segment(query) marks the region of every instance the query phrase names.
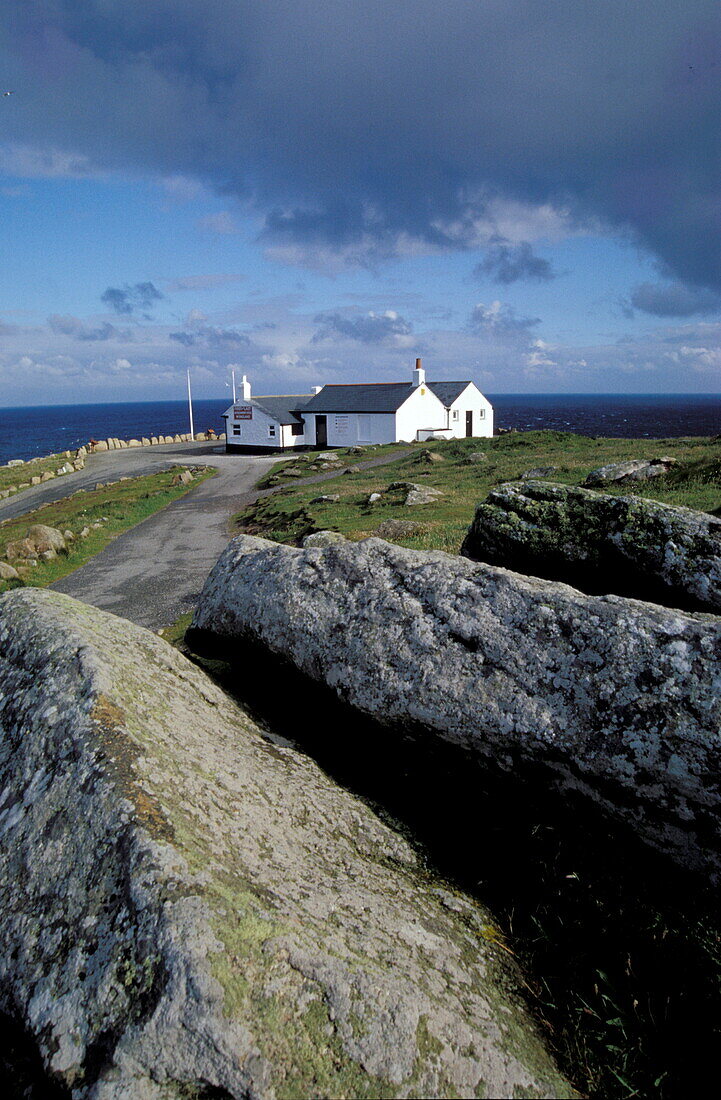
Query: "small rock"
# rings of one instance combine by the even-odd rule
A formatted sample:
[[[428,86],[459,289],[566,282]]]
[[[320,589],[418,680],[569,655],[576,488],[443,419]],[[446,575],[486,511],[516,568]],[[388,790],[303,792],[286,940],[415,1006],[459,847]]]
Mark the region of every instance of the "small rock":
[[[486,453],[482,451],[480,452],[474,452],[470,453],[467,457],[468,462],[473,463],[478,463],[486,461],[488,457]]]
[[[341,499],[339,494],[325,494],[312,499],[310,502],[310,504],[337,502]]]
[[[19,573],[14,567],[7,563],[0,561],[0,580],[4,580],[19,579]]]
[[[31,540],[26,538],[11,541],[7,544],[5,553],[8,561],[13,561],[19,559],[24,559],[28,560],[34,558],[37,552],[35,545]]]
[[[146,437],[142,437],[141,440],[141,445],[144,446],[149,446],[151,441]]]
[[[99,482],[95,484],[95,489],[98,490],[105,488],[105,483]]]
[[[44,472],[41,476],[41,482],[46,482],[50,480],[55,479],[56,475],[54,471],[49,470]]]
[[[33,485],[37,485],[41,483],[41,477],[37,475],[35,475],[31,477],[30,484]]]
[[[432,503],[444,495],[441,491],[428,486],[414,488],[408,493],[404,502],[406,506],[422,505]]]
[[[30,527],[27,533],[27,538],[33,542],[39,552],[51,549],[57,551],[65,549],[65,540],[63,534],[57,529],[53,527],[41,524],[37,524]]]
[[[358,473],[362,472],[362,467],[356,465],[346,467],[343,471],[344,474],[351,474]]]
[[[172,486],[186,485],[194,481],[192,473],[188,470],[185,469],[175,474],[171,482]]]
[[[365,453],[366,449],[364,446],[356,445],[348,448],[348,453],[355,454],[361,454]]]
[[[48,549],[41,552],[39,556],[43,561],[49,561],[53,560],[57,558],[57,554],[55,550],[52,549]]]
[[[318,548],[327,547],[339,543],[344,543],[347,541],[343,535],[337,532],[329,530],[324,530],[310,533],[302,539],[302,547],[314,547]]]
[[[368,496],[367,503],[372,504],[382,500],[382,494],[379,492],[373,492]]]
[[[140,440],[133,438],[128,441],[127,444],[128,447],[138,447],[142,446]]]
[[[551,476],[557,471],[557,467],[551,466],[530,469],[521,474],[521,480],[538,479],[543,479]]]
[[[9,489],[5,489],[7,490],[0,490],[0,499],[5,499],[9,497],[10,493]]]
[[[9,460],[6,465],[10,467],[20,466],[25,464],[24,460],[15,459],[13,460]]]
[[[89,536],[90,532],[90,527],[84,526],[79,533],[79,537],[84,539]]]
[[[93,444],[92,450],[96,452],[104,452],[110,450],[108,442],[104,441],[100,441]]]

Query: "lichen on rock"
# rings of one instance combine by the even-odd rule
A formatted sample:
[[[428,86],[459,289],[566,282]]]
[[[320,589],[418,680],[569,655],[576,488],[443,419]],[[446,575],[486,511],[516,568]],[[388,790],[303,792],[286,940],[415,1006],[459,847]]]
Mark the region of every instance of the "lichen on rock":
[[[460,551],[469,558],[545,578],[564,581],[593,594],[616,593],[688,609],[718,612],[721,608],[721,520],[710,515],[632,495],[618,496],[560,484],[534,482],[504,484],[493,490],[478,506]]]
[[[154,634],[57,593],[27,588],[0,597],[0,835],[0,1008],[32,1034],[49,1075],[80,1100],[166,1100],[200,1096],[244,1098],[514,1095],[571,1096],[574,1092],[558,1073],[520,1003],[504,990],[508,977],[498,951],[484,933],[493,920],[482,907],[457,895],[450,910],[418,865],[413,849],[358,800],[333,784],[310,759],[266,735],[203,673]]]
[[[191,644],[212,646],[231,661],[235,643],[260,645],[331,688],[345,701],[387,725],[436,737],[469,750],[479,761],[575,797],[633,828],[639,837],[689,867],[721,874],[721,766],[719,669],[721,618],[680,612],[625,598],[587,596],[569,587],[435,551],[408,550],[374,538],[309,552],[241,535],[230,543],[208,578],[193,621]]]

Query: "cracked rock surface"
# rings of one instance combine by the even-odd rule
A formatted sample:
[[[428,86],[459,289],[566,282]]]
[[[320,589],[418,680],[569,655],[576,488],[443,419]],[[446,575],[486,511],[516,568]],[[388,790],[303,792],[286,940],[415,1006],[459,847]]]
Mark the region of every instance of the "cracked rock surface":
[[[358,800],[334,784],[310,759],[265,734],[197,668],[157,636],[128,622],[49,590],[23,589],[0,597],[0,1007],[31,1034],[48,1073],[75,1098],[142,1100],[313,1097],[572,1096],[511,989],[514,975],[504,964],[488,912],[425,875],[408,845]]]
[[[721,520],[707,514],[631,495],[619,496],[551,483],[535,482],[521,484],[509,483],[494,489],[478,506],[460,552],[469,558],[552,579],[559,579],[594,593],[634,594],[673,606],[717,612],[721,611]]]
[[[194,620],[191,644],[211,643],[232,660],[234,641],[258,643],[290,660],[306,674],[329,685],[345,701],[389,725],[421,730],[462,746],[490,764],[585,798],[595,807],[630,825],[640,836],[686,865],[718,873],[721,868],[721,675],[721,618],[682,612],[615,596],[589,597],[571,588],[438,552],[410,551],[375,538],[325,549],[300,550],[241,535],[230,543],[207,580]]]

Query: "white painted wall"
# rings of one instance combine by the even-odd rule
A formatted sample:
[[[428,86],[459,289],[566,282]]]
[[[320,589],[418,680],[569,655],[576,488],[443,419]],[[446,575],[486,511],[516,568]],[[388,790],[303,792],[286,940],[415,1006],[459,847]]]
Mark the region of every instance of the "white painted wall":
[[[450,408],[448,424],[451,430],[453,437],[462,438],[466,436],[466,412],[470,410],[473,414],[472,436],[477,437],[492,437],[494,416],[492,405],[473,383],[469,383]],[[454,417],[456,411],[458,415]]]
[[[327,424],[327,446],[332,447],[341,447],[350,446],[360,443],[386,443],[395,441],[395,415],[391,413],[378,414],[336,413],[329,412],[325,414],[305,413],[306,426],[305,439],[307,444],[313,446],[316,440],[316,430],[315,419],[316,415],[325,415]]]
[[[281,425],[256,406],[240,400],[226,410],[227,420],[227,445],[257,448],[261,447],[283,449],[305,445],[305,435],[293,436],[290,425]],[[251,419],[236,419],[233,412],[240,407],[251,409]]]
[[[427,386],[422,385],[414,389],[408,398],[396,412],[395,417],[396,424],[395,437],[398,441],[411,441],[417,439],[417,432],[422,429],[445,428],[447,424],[446,411],[442,403]]]

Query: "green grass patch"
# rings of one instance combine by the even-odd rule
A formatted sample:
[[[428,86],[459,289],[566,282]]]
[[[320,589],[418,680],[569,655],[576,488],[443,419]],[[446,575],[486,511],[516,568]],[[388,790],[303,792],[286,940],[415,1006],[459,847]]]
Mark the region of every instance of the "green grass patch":
[[[273,487],[286,481],[290,483],[298,477],[309,477],[328,472],[328,462],[334,460],[321,458],[322,454],[333,455],[338,464],[344,466],[362,463],[372,458],[380,458],[402,453],[409,445],[404,443],[393,443],[384,445],[366,446],[361,453],[355,453],[349,448],[329,448],[325,451],[306,451],[277,462],[259,481],[257,487],[261,489]]]
[[[43,474],[49,472],[57,475],[57,470],[67,463],[72,464],[75,452],[68,451],[30,460],[19,466],[0,466],[0,491],[15,487],[20,493],[29,486],[32,477],[39,477]],[[23,489],[19,488],[23,484]]]
[[[162,472],[108,484],[99,489],[77,492],[62,500],[46,504],[21,516],[0,523],[0,559],[6,560],[6,547],[12,541],[24,538],[31,525],[40,524],[71,532],[75,538],[68,545],[68,549],[49,562],[41,561],[34,567],[28,567],[21,582],[14,580],[0,582],[0,593],[21,584],[40,587],[49,585],[80,567],[102,550],[117,536],[184,495],[216,472],[212,468],[202,469],[194,473],[194,480],[188,485],[172,486],[173,478],[178,471],[177,467]],[[90,528],[89,534],[83,539],[79,533],[85,528]],[[15,568],[23,569],[23,561],[12,561]]]
[[[554,467],[542,480],[578,486],[592,469],[615,462],[671,455],[680,465],[668,476],[604,491],[645,496],[666,503],[713,513],[721,507],[721,444],[706,438],[655,440],[594,439],[571,433],[539,431],[509,434],[491,439],[465,439],[414,446],[412,455],[405,454],[389,465],[344,475],[313,485],[286,485],[271,496],[263,497],[233,517],[234,529],[296,546],[305,535],[315,530],[332,529],[355,541],[375,534],[379,525],[388,518],[416,522],[420,527],[404,537],[383,536],[399,544],[414,549],[434,549],[457,553],[477,505],[499,483],[516,480],[530,469]],[[406,507],[403,493],[386,493],[389,484],[401,480],[434,487],[444,493],[435,503]],[[319,495],[339,494],[339,502],[312,503]],[[384,494],[378,503],[368,504],[368,496],[375,491]],[[372,455],[395,452],[390,448],[373,448]],[[439,462],[428,458],[428,453],[439,456]]]

